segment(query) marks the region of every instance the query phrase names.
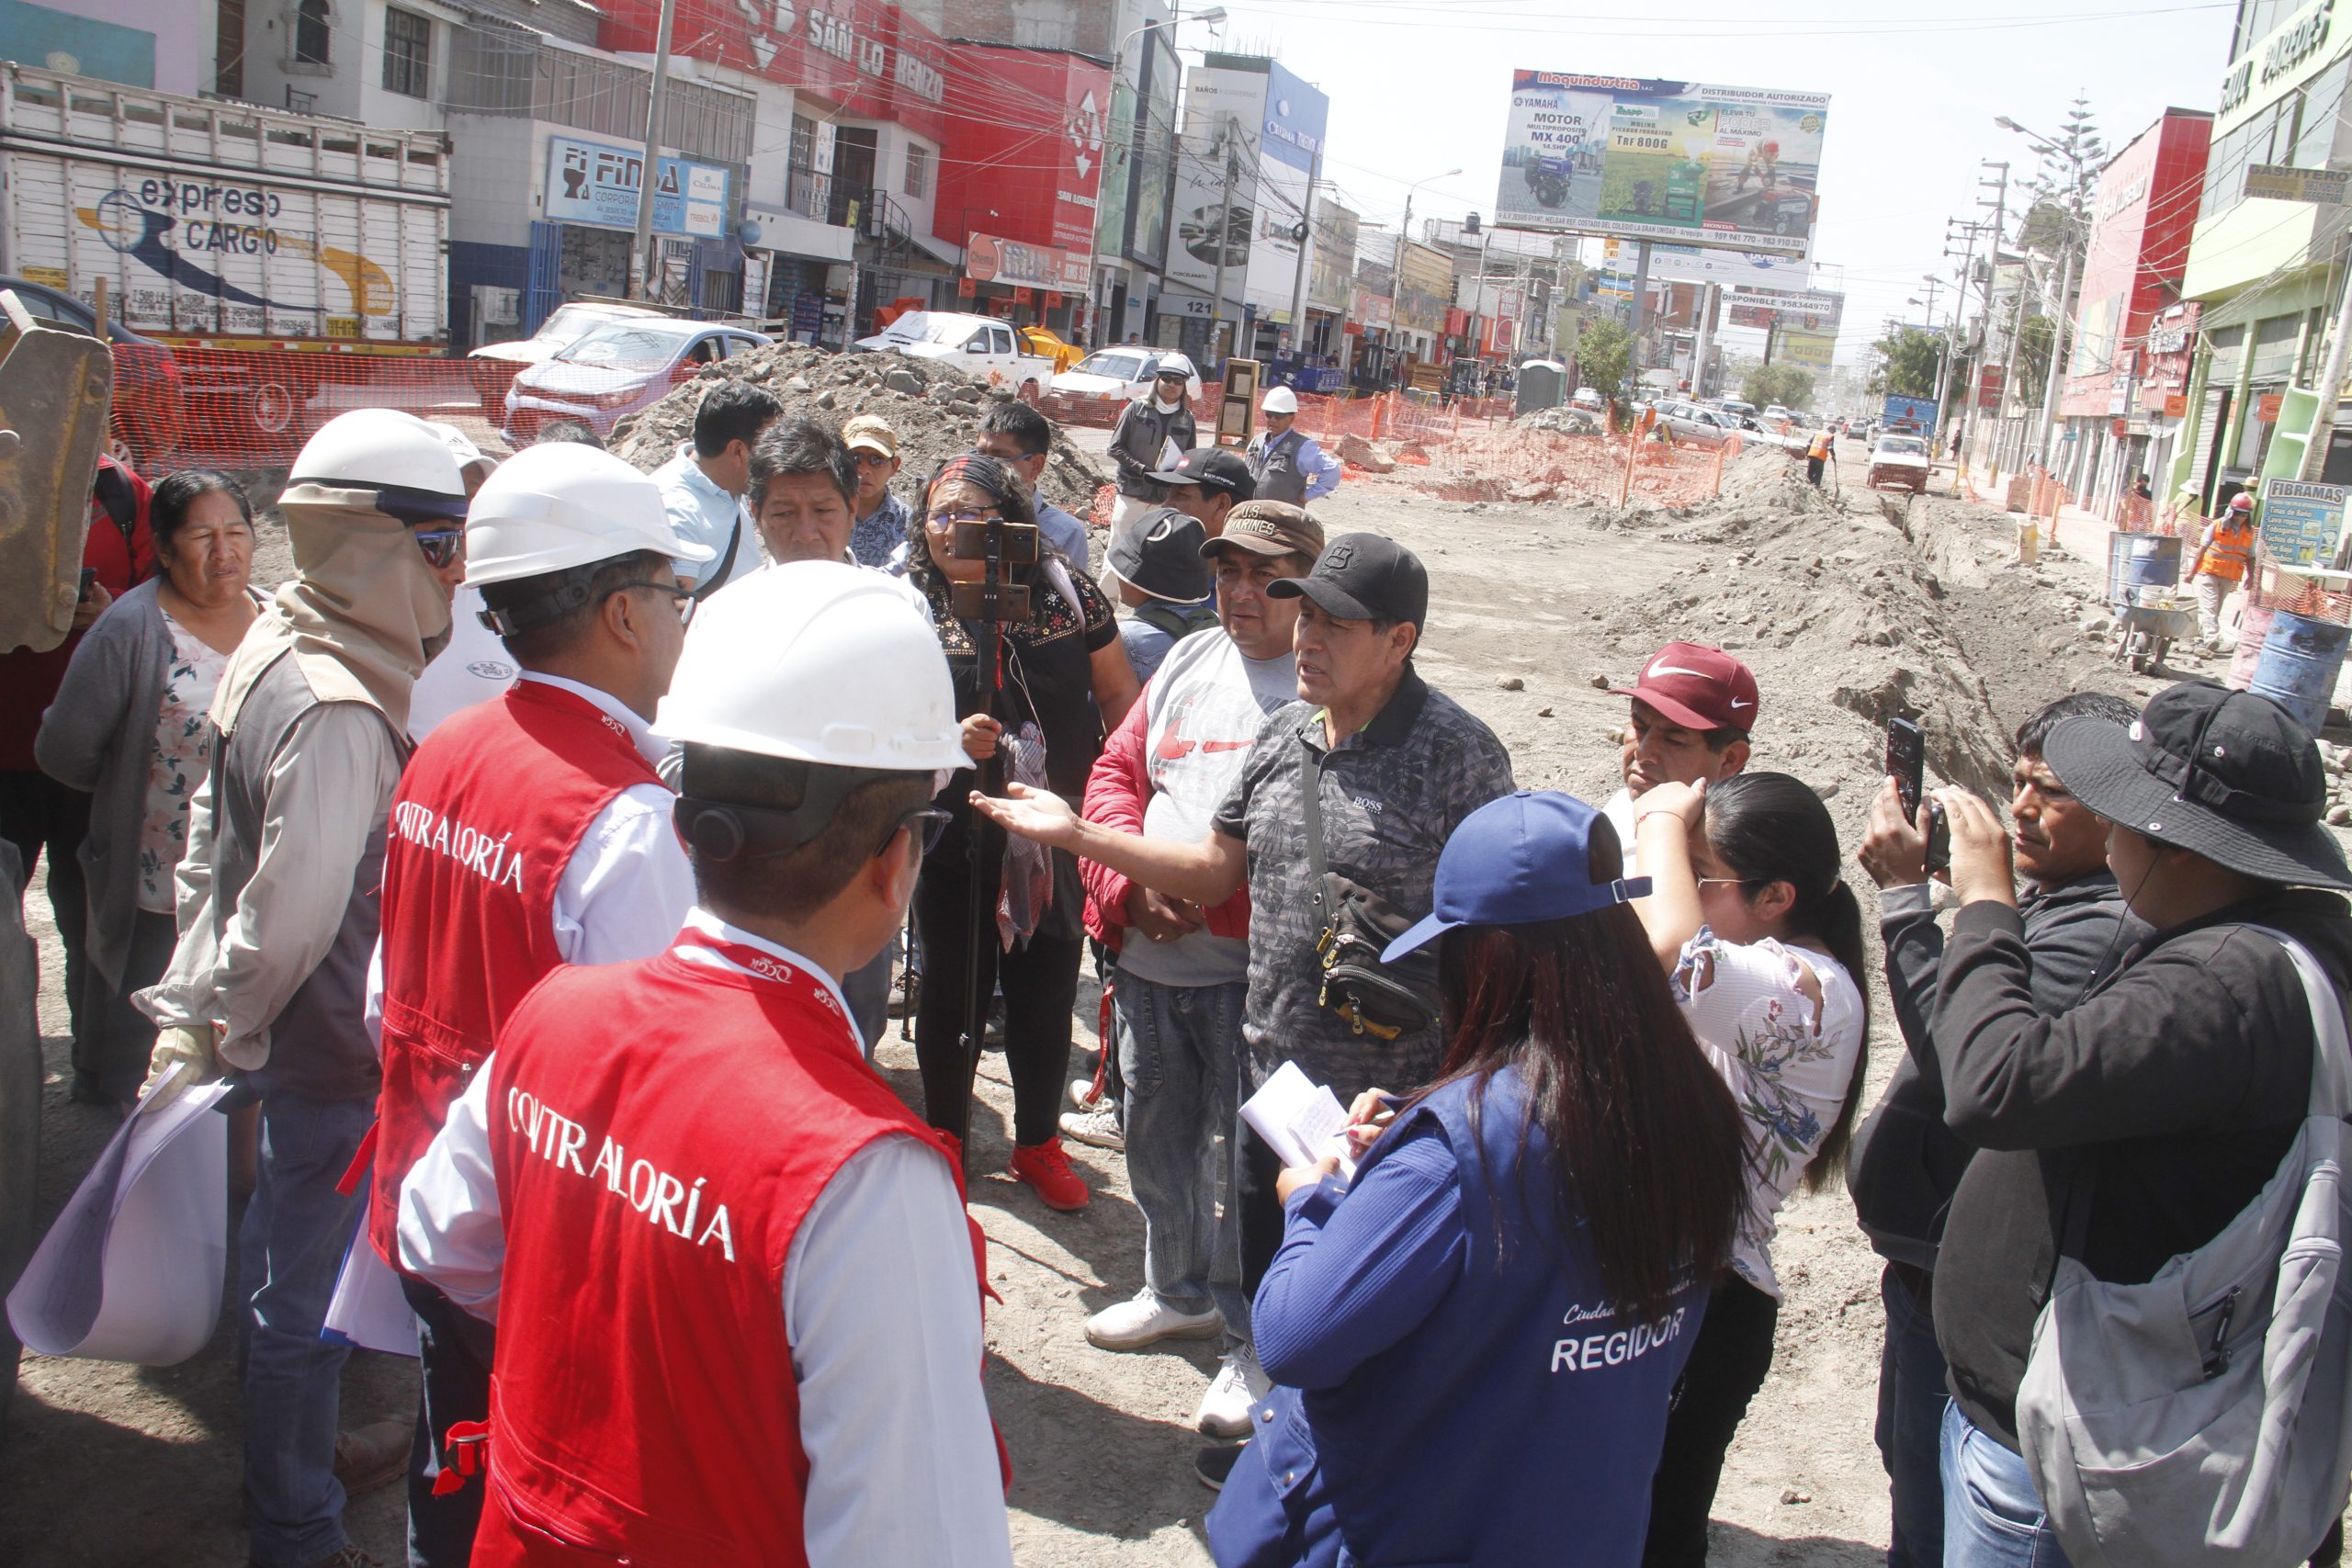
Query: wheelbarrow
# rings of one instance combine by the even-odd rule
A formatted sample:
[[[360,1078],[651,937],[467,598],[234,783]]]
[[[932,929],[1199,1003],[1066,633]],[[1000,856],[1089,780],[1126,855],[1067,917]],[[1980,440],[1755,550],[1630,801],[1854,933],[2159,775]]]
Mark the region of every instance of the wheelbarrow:
[[[2199,626],[2193,603],[2167,589],[2153,585],[2127,585],[2112,607],[2119,633],[2112,657],[2138,674],[2158,670],[2172,642],[2195,637]]]

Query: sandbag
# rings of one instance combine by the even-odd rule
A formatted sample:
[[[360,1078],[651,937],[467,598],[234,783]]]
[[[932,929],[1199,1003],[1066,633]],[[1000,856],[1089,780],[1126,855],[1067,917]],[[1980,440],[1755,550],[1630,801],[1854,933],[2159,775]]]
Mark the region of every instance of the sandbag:
[[[227,1121],[213,1109],[231,1089],[222,1082],[195,1087],[159,1111],[138,1112],[124,1123],[40,1245],[7,1298],[8,1320],[27,1348],[38,1353],[164,1366],[185,1361],[209,1342],[218,1321],[227,1252]]]

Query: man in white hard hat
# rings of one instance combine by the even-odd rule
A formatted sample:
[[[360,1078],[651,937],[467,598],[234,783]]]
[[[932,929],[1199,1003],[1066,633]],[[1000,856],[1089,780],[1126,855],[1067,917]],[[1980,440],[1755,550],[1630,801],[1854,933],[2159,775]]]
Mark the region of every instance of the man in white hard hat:
[[[701,606],[654,730],[684,748],[677,815],[701,897],[665,953],[646,961],[555,971],[521,1004],[404,1189],[400,1235],[403,1265],[502,1323],[478,1563],[768,1562],[1001,1568],[1011,1562],[1001,1463],[982,1394],[979,1247],[948,1151],[862,1060],[839,986],[902,924],[926,846],[947,816],[931,803],[938,776],[964,761],[946,661],[930,627],[890,581],[845,564],[803,561],[755,574]]]
[[[1122,536],[1138,521],[1166,502],[1166,488],[1153,477],[1199,444],[1189,400],[1195,389],[1195,371],[1188,357],[1172,352],[1159,358],[1150,392],[1123,408],[1113,432],[1107,453],[1117,470],[1116,486],[1118,497],[1110,524],[1114,539]]]
[[[137,998],[159,1029],[144,1104],[164,1104],[188,1085],[234,1072],[260,1099],[263,1132],[256,1185],[239,1235],[244,1476],[252,1562],[265,1568],[341,1562],[351,1559],[341,1517],[345,1493],[399,1475],[408,1447],[404,1422],[335,1438],[340,1375],[349,1346],[320,1337],[339,1267],[357,1218],[358,1199],[337,1190],[372,1122],[379,1071],[365,1017],[365,975],[378,932],[378,900],[389,807],[409,750],[408,707],[413,680],[449,637],[451,598],[463,568],[464,482],[449,448],[424,422],[395,411],[364,410],[333,419],[300,451],[281,501],[298,570],[232,656],[210,712],[213,765],[192,807],[187,852],[177,873],[178,945],[164,980]]]
[[[1338,489],[1342,464],[1295,427],[1298,406],[1295,391],[1284,385],[1268,389],[1260,405],[1264,427],[1247,448],[1247,460],[1255,482],[1254,498],[1302,506]]]
[[[671,821],[674,795],[654,771],[666,748],[649,730],[684,641],[674,558],[700,563],[711,551],[675,534],[657,483],[617,457],[578,447],[539,446],[515,456],[477,492],[466,525],[466,583],[522,675],[504,694],[453,716],[413,755],[392,802],[382,887],[382,1077],[368,1221],[369,1243],[395,1266],[400,1185],[492,1050],[503,1022],[534,985],[555,966],[648,957],[666,947],[693,902],[693,879]],[[469,1561],[482,1493],[473,1486],[435,1491],[450,1427],[488,1418],[492,1331],[424,1279],[401,1281],[418,1321],[423,1387],[409,1476],[409,1559],[413,1568],[460,1568]]]

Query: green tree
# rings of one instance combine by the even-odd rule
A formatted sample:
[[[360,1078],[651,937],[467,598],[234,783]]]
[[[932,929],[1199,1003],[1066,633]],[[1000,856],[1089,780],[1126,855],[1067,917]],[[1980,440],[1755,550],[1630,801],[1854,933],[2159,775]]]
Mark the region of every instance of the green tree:
[[[1944,342],[1942,335],[1907,327],[1893,329],[1872,346],[1878,361],[1865,387],[1871,396],[1932,397],[1936,392],[1941,370]]]
[[[2055,333],[2052,319],[2046,315],[2029,316],[2020,330],[2015,373],[2020,401],[2028,409],[2038,409],[2043,400]]]
[[[1759,407],[1775,404],[1799,412],[1807,408],[1814,391],[1815,378],[1811,372],[1801,367],[1788,365],[1761,366],[1747,374],[1742,382],[1742,399]]]
[[[1632,333],[1624,324],[1602,315],[1585,320],[1577,334],[1574,351],[1583,384],[1593,388],[1613,400],[1623,400],[1624,381],[1631,360]]]

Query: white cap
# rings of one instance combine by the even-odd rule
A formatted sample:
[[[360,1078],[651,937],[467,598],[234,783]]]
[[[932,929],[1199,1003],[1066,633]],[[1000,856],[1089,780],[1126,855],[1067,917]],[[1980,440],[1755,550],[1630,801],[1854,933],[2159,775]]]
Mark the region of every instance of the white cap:
[[[338,415],[321,427],[300,449],[290,470],[289,484],[312,482],[334,488],[362,490],[396,489],[463,499],[464,485],[458,460],[434,426],[409,413],[389,409],[362,409]]]
[[[711,547],[680,538],[671,526],[660,486],[632,465],[606,452],[566,443],[528,447],[491,474],[471,503],[466,525],[466,586],[477,587],[551,573],[643,550],[696,563],[713,558]]]
[[[1261,403],[1261,411],[1268,414],[1295,414],[1299,409],[1295,392],[1289,386],[1278,386],[1266,392]]]
[[[1179,375],[1190,379],[1198,374],[1189,357],[1181,353],[1170,353],[1160,357],[1154,377]]]
[[[922,773],[967,767],[946,658],[922,608],[909,588],[876,571],[838,562],[807,561],[772,566],[737,581],[701,604],[690,627],[668,693],[660,704],[652,733],[666,739],[840,767]]]

